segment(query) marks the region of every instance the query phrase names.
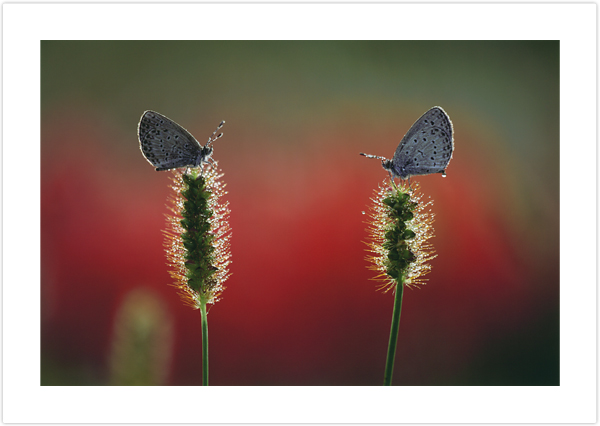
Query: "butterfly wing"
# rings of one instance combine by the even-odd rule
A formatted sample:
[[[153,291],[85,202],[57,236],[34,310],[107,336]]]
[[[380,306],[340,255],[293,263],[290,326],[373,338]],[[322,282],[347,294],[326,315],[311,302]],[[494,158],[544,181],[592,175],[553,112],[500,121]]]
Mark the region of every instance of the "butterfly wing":
[[[450,118],[441,107],[433,107],[421,116],[413,125],[402,139],[393,157],[393,168],[394,174],[404,179],[412,175],[424,175],[434,173],[444,173],[453,153],[454,146],[453,139],[453,127]]]
[[[197,166],[196,162],[202,147],[192,135],[185,129],[173,121],[159,113],[152,111],[145,111],[140,120],[138,127],[138,136],[141,150],[145,158],[154,166],[159,170],[168,170],[174,168],[189,166]]]

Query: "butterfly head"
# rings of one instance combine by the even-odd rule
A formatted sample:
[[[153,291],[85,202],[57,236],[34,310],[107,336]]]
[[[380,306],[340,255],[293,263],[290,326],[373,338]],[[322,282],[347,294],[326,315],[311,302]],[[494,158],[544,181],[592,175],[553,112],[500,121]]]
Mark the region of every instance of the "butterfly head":
[[[392,179],[398,177],[402,178],[403,179],[407,179],[409,175],[405,172],[404,167],[401,167],[400,173],[395,169],[394,165],[393,160],[387,159],[382,159],[382,166],[390,175]]]
[[[391,173],[393,173],[393,161],[388,159],[383,158],[381,161],[382,163],[382,167],[386,170]]]
[[[203,163],[208,163],[211,158],[213,154],[213,147],[211,146],[205,145],[200,151],[196,160],[196,166],[198,166],[202,164]]]

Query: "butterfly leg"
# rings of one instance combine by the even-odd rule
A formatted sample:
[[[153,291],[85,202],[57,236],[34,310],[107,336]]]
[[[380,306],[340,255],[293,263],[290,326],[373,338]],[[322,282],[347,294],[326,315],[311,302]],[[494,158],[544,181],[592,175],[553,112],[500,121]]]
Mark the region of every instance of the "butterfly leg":
[[[206,158],[208,159],[203,160],[200,166],[199,165],[200,171],[200,176],[204,176],[203,175],[205,168],[205,164],[206,164],[210,165],[212,170],[214,171],[215,169],[214,164],[216,164],[215,160],[214,160],[210,157]]]
[[[214,172],[215,169],[215,165],[217,164],[215,160],[211,157],[210,156],[207,160],[207,164],[209,164]]]

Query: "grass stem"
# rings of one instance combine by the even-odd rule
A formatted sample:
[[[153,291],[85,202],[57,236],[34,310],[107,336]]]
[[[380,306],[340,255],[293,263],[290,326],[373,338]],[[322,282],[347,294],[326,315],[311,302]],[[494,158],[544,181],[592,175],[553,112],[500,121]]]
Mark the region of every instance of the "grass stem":
[[[208,330],[207,317],[206,302],[202,301],[200,306],[201,316],[202,343],[202,386],[208,386],[208,368],[209,364],[208,351]]]
[[[404,285],[402,277],[398,277],[398,283],[395,289],[395,295],[392,319],[391,325],[389,342],[384,377],[384,386],[390,386],[392,381],[394,363],[396,351],[398,337],[400,317],[402,304]]]

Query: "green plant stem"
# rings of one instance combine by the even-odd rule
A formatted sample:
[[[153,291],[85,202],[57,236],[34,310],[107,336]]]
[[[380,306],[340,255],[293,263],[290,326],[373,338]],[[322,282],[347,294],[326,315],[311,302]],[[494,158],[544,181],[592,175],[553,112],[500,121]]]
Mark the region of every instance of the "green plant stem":
[[[402,304],[404,285],[402,277],[399,277],[396,288],[392,319],[389,342],[386,364],[384,378],[384,386],[390,386],[392,381],[394,362],[396,350],[398,335],[401,310]]]
[[[202,300],[200,308],[201,313],[202,343],[202,386],[208,386],[208,330],[207,317],[206,302]]]

